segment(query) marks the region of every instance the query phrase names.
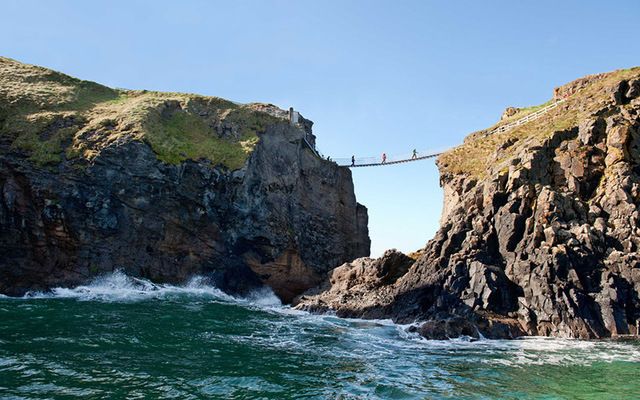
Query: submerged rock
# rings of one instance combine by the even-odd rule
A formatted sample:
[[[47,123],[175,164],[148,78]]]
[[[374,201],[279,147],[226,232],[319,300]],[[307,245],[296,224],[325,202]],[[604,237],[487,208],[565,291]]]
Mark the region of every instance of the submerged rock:
[[[243,293],[266,283],[285,301],[318,284],[327,272],[344,262],[370,254],[366,208],[356,202],[350,171],[315,156],[303,139],[314,143],[310,121],[302,118],[297,126],[289,125],[286,112],[268,104],[237,105],[222,99],[201,96],[140,91],[118,91],[51,71],[0,57],[0,294],[22,295],[25,291],[80,284],[92,277],[118,269],[131,276],[147,278],[155,282],[180,282],[193,275],[209,276],[223,290]]]
[[[508,131],[487,136],[482,132],[473,134],[460,146],[440,156],[438,161],[445,197],[440,229],[408,266],[404,255],[389,251],[379,260],[363,259],[338,267],[320,288],[302,295],[297,302],[298,308],[316,311],[334,310],[338,315],[367,318],[392,318],[398,322],[427,321],[417,330],[428,338],[442,338],[462,335],[501,338],[535,335],[581,338],[601,338],[636,333],[637,322],[640,318],[640,213],[640,93],[638,89],[639,68],[582,78],[556,90],[556,96],[567,100],[540,118]],[[397,279],[386,281],[378,277],[381,264],[391,271],[398,270]],[[518,111],[524,116],[527,108]]]

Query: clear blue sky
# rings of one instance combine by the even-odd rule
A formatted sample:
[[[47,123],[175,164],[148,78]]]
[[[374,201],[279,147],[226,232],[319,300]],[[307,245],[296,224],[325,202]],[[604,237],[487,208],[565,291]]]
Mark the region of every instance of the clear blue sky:
[[[507,105],[524,106],[542,103],[550,98],[553,87],[587,74],[640,65],[639,33],[640,1],[587,1],[583,0],[545,1],[267,1],[6,1],[0,1],[0,54],[25,62],[45,66],[114,87],[190,92],[219,96],[241,102],[263,101],[286,107],[292,105],[314,121],[320,150],[335,157],[404,153],[416,147],[420,149],[448,147],[460,143],[467,133],[492,125]],[[422,247],[437,229],[442,202],[438,173],[432,160],[397,166],[354,170],[357,198],[369,208],[373,256],[392,246],[408,252]]]

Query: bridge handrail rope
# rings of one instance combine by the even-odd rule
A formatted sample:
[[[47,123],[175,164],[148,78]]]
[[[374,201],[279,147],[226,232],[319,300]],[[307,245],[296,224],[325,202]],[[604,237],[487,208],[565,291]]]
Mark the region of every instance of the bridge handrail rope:
[[[431,150],[407,154],[390,156],[387,156],[384,163],[380,157],[356,157],[353,163],[351,158],[342,158],[330,159],[330,161],[336,162],[339,166],[352,168],[357,167],[381,166],[398,164],[438,157],[449,149],[443,149],[438,151]],[[485,137],[497,133],[501,133],[534,120],[538,118],[542,115],[555,108],[567,99],[563,98],[552,103],[515,121],[502,125],[487,131],[482,135]],[[323,159],[327,159],[319,152],[315,146],[312,146],[305,135],[303,140],[316,156]]]
[[[385,162],[383,163],[380,157],[356,157],[353,165],[351,162],[351,158],[343,158],[331,159],[334,161],[340,166],[349,167],[364,167],[375,166],[392,165],[427,159],[436,157],[448,149],[432,150],[418,152],[414,158],[412,153],[399,155],[388,155]]]

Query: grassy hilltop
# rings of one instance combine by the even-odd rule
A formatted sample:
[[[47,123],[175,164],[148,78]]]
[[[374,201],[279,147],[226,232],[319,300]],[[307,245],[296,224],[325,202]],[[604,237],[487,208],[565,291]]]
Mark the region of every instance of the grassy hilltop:
[[[179,93],[166,93],[150,91],[113,89],[93,82],[80,80],[45,68],[24,64],[8,58],[0,57],[0,143],[9,144],[12,150],[25,152],[31,160],[41,165],[56,164],[66,159],[78,159],[91,160],[107,146],[129,140],[139,140],[149,144],[160,160],[174,164],[189,159],[207,159],[232,169],[241,167],[258,140],[257,133],[263,131],[267,124],[276,122],[278,118],[261,111],[266,106],[258,104],[239,105],[221,98]]]
[[[572,128],[581,120],[595,111],[602,109],[605,104],[611,100],[611,96],[621,81],[640,77],[640,67],[621,70],[584,77],[556,89],[555,98],[541,105],[519,109],[515,114],[503,119],[495,125],[485,130],[473,133],[466,138],[463,144],[443,154],[438,161],[442,173],[451,175],[464,174],[473,177],[482,178],[486,176],[487,171],[499,168],[507,169],[512,158],[524,148],[538,145],[548,138],[555,132]],[[485,133],[499,126],[510,123],[538,110],[557,98],[566,98],[565,102],[535,120],[502,133],[487,135]]]

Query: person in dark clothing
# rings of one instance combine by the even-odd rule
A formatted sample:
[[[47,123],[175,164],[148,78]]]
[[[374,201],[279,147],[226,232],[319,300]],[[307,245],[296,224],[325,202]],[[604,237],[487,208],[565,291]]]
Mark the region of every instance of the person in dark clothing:
[[[414,159],[418,158],[417,157],[417,150],[415,149],[413,149],[412,156],[411,158]]]
[[[386,153],[383,153],[382,156],[382,164],[385,164],[386,163],[386,159],[387,159]]]
[[[355,166],[355,157],[356,156],[352,155],[351,160],[351,165],[352,167]]]

